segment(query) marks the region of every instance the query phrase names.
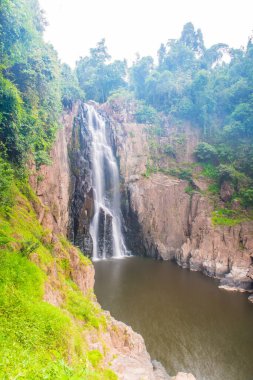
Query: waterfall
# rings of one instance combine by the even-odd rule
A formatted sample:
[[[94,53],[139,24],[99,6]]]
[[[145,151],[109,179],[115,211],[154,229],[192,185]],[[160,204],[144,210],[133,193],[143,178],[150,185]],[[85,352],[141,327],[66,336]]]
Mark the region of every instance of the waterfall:
[[[118,166],[111,147],[107,140],[106,133],[106,127],[104,119],[96,111],[91,105],[87,105],[87,114],[88,128],[91,134],[92,140],[91,158],[93,177],[92,181],[94,198],[94,215],[90,225],[90,232],[93,242],[93,260],[109,257],[120,258],[124,256],[127,251],[124,242],[122,231],[120,203],[120,182]]]

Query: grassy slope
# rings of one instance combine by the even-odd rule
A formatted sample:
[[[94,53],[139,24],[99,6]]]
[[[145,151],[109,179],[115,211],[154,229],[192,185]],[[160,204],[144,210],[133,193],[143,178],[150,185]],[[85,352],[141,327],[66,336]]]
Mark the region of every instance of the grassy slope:
[[[103,330],[106,326],[106,321],[101,310],[93,301],[93,294],[84,297],[78,287],[71,279],[69,273],[69,250],[74,248],[62,237],[58,237],[57,248],[51,243],[50,232],[42,228],[38,221],[32,203],[39,202],[26,184],[21,192],[15,185],[13,189],[16,201],[8,216],[2,212],[0,216],[0,379],[7,379],[97,379],[117,379],[116,375],[108,369],[104,369],[103,360],[103,354],[96,350],[90,351],[84,336],[84,330],[90,329]],[[53,266],[57,268],[58,278],[57,287],[63,301],[61,307],[55,307],[43,301],[44,285]],[[92,265],[88,260],[81,255],[84,265]]]

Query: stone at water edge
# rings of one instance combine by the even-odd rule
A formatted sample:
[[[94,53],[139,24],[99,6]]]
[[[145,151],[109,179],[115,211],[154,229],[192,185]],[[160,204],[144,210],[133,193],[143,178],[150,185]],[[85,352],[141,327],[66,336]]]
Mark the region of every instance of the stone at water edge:
[[[248,299],[249,301],[253,303],[253,294],[249,296]]]
[[[171,378],[171,380],[196,380],[196,378],[191,374],[187,373],[179,372],[176,376]]]
[[[171,380],[171,378],[167,373],[165,369],[161,363],[159,361],[153,360],[152,363],[154,372],[155,380]]]

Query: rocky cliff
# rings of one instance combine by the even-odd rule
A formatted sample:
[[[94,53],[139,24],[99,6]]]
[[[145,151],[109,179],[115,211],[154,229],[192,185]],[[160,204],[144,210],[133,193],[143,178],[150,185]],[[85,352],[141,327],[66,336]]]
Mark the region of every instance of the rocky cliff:
[[[209,184],[207,179],[198,175],[190,190],[188,181],[172,176],[168,173],[178,170],[179,164],[185,171],[191,164],[198,172],[198,167],[194,163],[194,150],[199,140],[197,132],[188,125],[184,126],[177,126],[169,124],[165,127],[166,132],[164,136],[157,138],[147,133],[149,126],[135,124],[132,117],[124,117],[124,111],[119,108],[115,110],[107,104],[106,111],[110,117],[119,159],[122,178],[125,185],[123,207],[130,250],[137,254],[143,253],[150,256],[167,260],[174,260],[182,267],[200,271],[209,276],[219,278],[222,286],[229,290],[251,291],[253,287],[252,276],[253,244],[253,221],[247,221],[231,226],[215,225],[212,220],[212,213],[214,209],[214,200],[205,193]],[[161,146],[174,147],[176,152],[173,158],[161,153]],[[160,170],[149,170],[152,164],[155,169],[158,162]]]
[[[36,265],[41,266],[46,273],[47,278],[45,282],[44,297],[45,301],[60,308],[64,308],[67,290],[64,280],[66,276],[72,280],[85,297],[90,298],[95,310],[99,310],[93,291],[94,281],[94,270],[92,265],[82,258],[80,251],[63,240],[61,236],[69,236],[73,242],[86,252],[90,253],[92,249],[92,244],[89,234],[89,224],[93,209],[93,202],[91,186],[90,137],[87,127],[85,116],[86,111],[85,106],[80,104],[75,106],[71,112],[65,113],[62,119],[62,127],[59,131],[56,141],[51,153],[52,165],[41,167],[39,172],[33,171],[30,181],[39,199],[33,205],[38,215],[39,221],[47,231],[45,244],[50,244],[53,258],[52,262],[45,267],[38,255],[33,254],[31,259]],[[130,380],[146,379],[147,380],[170,379],[163,367],[157,362],[152,362],[142,337],[123,323],[113,319],[108,312],[99,311],[107,322],[100,328],[87,327],[83,329],[83,339],[89,350],[97,350],[102,353],[103,360],[102,367],[111,369],[118,375],[119,379]],[[179,373],[175,379],[194,379],[193,375]],[[82,323],[75,321],[81,329]]]
[[[40,210],[37,210],[39,216],[39,220],[42,224],[56,233],[67,234],[69,222],[69,204],[71,184],[71,178],[70,163],[68,149],[73,131],[73,124],[79,112],[79,106],[75,105],[72,112],[64,113],[61,120],[61,127],[58,132],[56,140],[50,154],[51,165],[42,165],[39,171],[36,171],[35,165],[32,164],[30,179],[30,183],[41,202]]]

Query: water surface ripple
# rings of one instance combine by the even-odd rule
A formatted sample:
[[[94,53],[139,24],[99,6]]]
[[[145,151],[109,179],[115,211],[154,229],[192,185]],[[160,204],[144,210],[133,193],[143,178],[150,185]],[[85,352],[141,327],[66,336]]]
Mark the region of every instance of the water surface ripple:
[[[173,375],[179,371],[192,372],[198,380],[253,380],[253,305],[248,302],[246,294],[232,293],[219,289],[215,280],[206,277],[200,273],[192,272],[182,269],[173,263],[137,257],[132,257],[120,260],[103,260],[95,263],[96,277],[95,290],[98,300],[104,309],[109,310],[114,317],[130,325],[144,337],[147,348],[152,357],[162,362],[169,374]]]

